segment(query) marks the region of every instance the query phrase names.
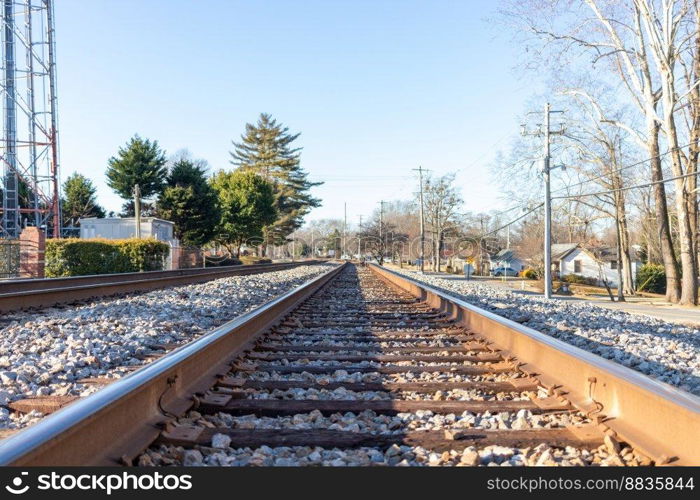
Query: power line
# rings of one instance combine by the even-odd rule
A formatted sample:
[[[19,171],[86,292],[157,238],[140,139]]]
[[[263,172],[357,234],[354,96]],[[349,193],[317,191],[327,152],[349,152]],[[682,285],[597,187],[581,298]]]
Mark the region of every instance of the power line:
[[[508,209],[504,210],[495,213],[489,214],[493,217],[498,217],[504,214],[514,211],[518,209],[524,209],[528,207],[532,203],[524,203],[526,204],[521,204],[517,206],[512,207]]]
[[[695,172],[656,181],[638,185],[614,189],[592,193],[588,193],[573,195],[553,197],[553,199],[574,199],[584,197],[597,196],[635,189],[639,189],[684,178],[700,175],[700,172]]]
[[[552,199],[574,199],[582,197],[597,196],[608,194],[618,191],[623,191],[640,188],[649,187],[653,185],[696,175],[700,175],[700,173],[693,173],[644,184],[611,190],[598,192],[564,196],[553,196]],[[570,188],[585,184],[604,177],[613,173],[638,166],[651,160],[657,158],[662,158],[677,149],[680,150],[693,144],[691,143],[685,145],[670,149],[660,154],[629,165],[624,166],[602,175],[552,191],[552,194],[566,190]],[[494,218],[518,209],[526,209],[530,204],[522,204],[493,214]],[[497,232],[522,219],[525,216],[521,216],[516,219],[506,224],[498,229],[486,235]],[[535,209],[539,208],[543,204],[539,204]],[[534,211],[532,209],[528,214]]]
[[[487,233],[482,234],[481,237],[487,236],[498,232],[519,221],[540,208],[544,206],[544,203],[540,203],[523,214],[515,219],[503,225],[498,228]]]
[[[574,199],[582,197],[597,196],[635,189],[639,189],[684,178],[700,175],[700,172],[696,172],[673,177],[643,184],[610,190],[592,193],[587,193],[580,195],[576,195],[552,197],[552,199]],[[487,233],[482,234],[481,236],[487,236],[496,233],[521,220],[530,214],[542,207],[545,203],[540,203],[518,217],[503,225]]]
[[[486,152],[475,160],[469,163],[469,164],[454,171],[456,173],[464,171],[472,167],[483,160],[493,152],[492,150],[496,148],[498,145],[511,136],[511,132],[509,132],[495,142],[489,147],[487,148]]]
[[[694,143],[688,143],[688,144],[669,149],[665,152],[655,156],[650,157],[635,163],[618,168],[595,177],[589,178],[583,181],[560,188],[551,193],[555,193],[567,190],[571,188],[586,184],[605,177],[614,173],[616,173],[641,165],[654,159],[658,159],[662,158],[676,150],[681,150],[693,144]]]

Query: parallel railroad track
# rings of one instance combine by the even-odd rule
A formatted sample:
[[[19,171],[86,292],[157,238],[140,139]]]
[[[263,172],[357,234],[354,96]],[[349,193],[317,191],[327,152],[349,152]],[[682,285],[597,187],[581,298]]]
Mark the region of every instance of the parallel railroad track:
[[[162,288],[203,282],[228,277],[283,270],[302,265],[318,263],[320,261],[301,261],[294,262],[187,269],[83,276],[62,278],[10,280],[0,282],[0,313],[24,309],[46,307],[126,293],[142,292]]]
[[[72,464],[150,464],[195,463],[246,465],[341,464],[332,450],[345,450],[352,465],[389,464],[474,465],[480,462],[509,460],[523,464],[617,465],[698,463],[698,438],[686,432],[698,426],[700,410],[698,399],[509,321],[496,317],[380,268],[357,268],[346,264],[185,346],[93,395],[63,408],[38,424],[0,443],[0,463],[17,465]],[[677,428],[667,422],[672,415]]]

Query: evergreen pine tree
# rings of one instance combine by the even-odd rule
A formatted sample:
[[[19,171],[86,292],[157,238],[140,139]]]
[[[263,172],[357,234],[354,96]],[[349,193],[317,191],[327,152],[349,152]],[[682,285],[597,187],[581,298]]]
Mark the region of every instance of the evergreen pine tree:
[[[273,186],[260,176],[251,171],[237,170],[233,172],[226,172],[222,170],[215,174],[211,179],[211,184],[217,194],[221,211],[220,223],[217,232],[217,240],[231,251],[235,249],[236,256],[240,256],[240,247],[244,244],[251,244],[252,240],[258,240],[254,243],[259,244],[259,239],[263,236],[263,230],[275,221],[277,216]]]
[[[308,174],[301,168],[300,161],[301,148],[295,148],[292,144],[301,134],[290,134],[288,128],[279,123],[268,114],[262,113],[256,124],[246,124],[246,130],[239,143],[234,142],[234,150],[231,154],[231,163],[241,169],[254,172],[273,185],[275,197],[275,206],[278,216],[277,220],[265,229],[265,239],[267,243],[280,244],[284,242],[287,236],[302,226],[304,217],[313,208],[320,206],[320,200],[312,196],[309,191],[313,187],[323,183],[311,182],[307,179]]]
[[[138,184],[140,188],[142,198],[148,198],[159,193],[163,187],[167,173],[165,154],[159,147],[157,141],[152,141],[135,136],[129,140],[126,146],[119,149],[117,156],[109,159],[107,173],[107,184],[122,198],[128,201],[132,199],[134,186]]]
[[[61,201],[61,208],[63,219],[63,225],[67,227],[74,227],[79,226],[78,220],[81,218],[92,217],[105,217],[105,210],[97,203],[96,196],[96,188],[89,179],[79,173],[74,173],[66,179],[63,185],[63,197]]]
[[[206,166],[204,162],[196,162],[186,158],[181,158],[173,163],[166,180],[165,187],[158,200],[157,207],[158,216],[175,223],[175,236],[185,244],[200,246],[210,241],[214,235],[220,217],[216,193],[206,180]]]

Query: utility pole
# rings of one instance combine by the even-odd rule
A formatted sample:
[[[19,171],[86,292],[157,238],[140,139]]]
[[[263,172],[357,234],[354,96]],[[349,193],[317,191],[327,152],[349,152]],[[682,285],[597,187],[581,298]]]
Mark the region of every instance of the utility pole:
[[[421,165],[419,168],[413,170],[417,170],[419,173],[419,189],[420,211],[420,251],[419,255],[420,263],[420,273],[424,275],[424,259],[425,251],[424,253],[425,241],[425,229],[424,210],[423,187],[423,170]]]
[[[312,227],[310,231],[311,237],[311,258],[314,259],[315,257],[315,251],[314,244],[315,246],[314,239],[314,234],[313,229]]]
[[[551,189],[550,174],[552,169],[558,167],[551,167],[551,157],[550,148],[552,135],[563,135],[564,131],[563,127],[557,131],[550,130],[550,117],[552,113],[563,113],[563,111],[552,111],[549,102],[544,105],[544,132],[539,127],[537,131],[531,133],[526,131],[526,126],[523,124],[521,128],[522,135],[534,135],[539,136],[543,135],[544,139],[544,145],[543,172],[545,187],[545,197],[544,204],[545,216],[544,239],[544,294],[547,299],[552,298],[552,275],[551,236]]]
[[[294,234],[292,234],[292,254],[291,259],[293,263],[295,260],[296,243],[296,239]]]
[[[359,217],[359,225],[358,246],[358,260],[362,260],[361,242],[362,222],[363,217],[361,214]]]
[[[483,252],[484,254],[483,247],[484,247],[483,242],[483,236],[485,232],[484,225],[484,215],[479,215],[480,227],[479,250],[479,261],[478,270],[480,275],[483,275]]]
[[[380,206],[380,219],[379,223],[380,255],[380,260],[379,264],[383,266],[384,259],[385,243],[383,235],[383,213],[385,201],[382,200],[379,202]]]
[[[341,257],[345,255],[346,255],[346,251],[347,245],[346,247],[347,239],[346,241],[347,221],[347,204],[345,201],[344,206],[344,215],[343,234],[342,249],[341,253]]]
[[[140,185],[136,184],[133,189],[134,202],[135,220],[135,237],[140,240],[141,236],[141,196]]]

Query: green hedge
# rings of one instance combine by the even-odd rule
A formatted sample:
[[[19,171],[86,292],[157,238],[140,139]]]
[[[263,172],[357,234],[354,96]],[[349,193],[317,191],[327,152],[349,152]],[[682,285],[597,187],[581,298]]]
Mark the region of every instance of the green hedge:
[[[638,269],[637,274],[638,291],[647,291],[647,292],[663,294],[666,292],[666,277],[663,265],[657,264],[645,264]]]
[[[166,258],[169,252],[169,244],[152,239],[128,239],[118,240],[96,239],[50,239],[46,241],[45,264],[46,277],[63,277],[87,275],[162,270]]]

